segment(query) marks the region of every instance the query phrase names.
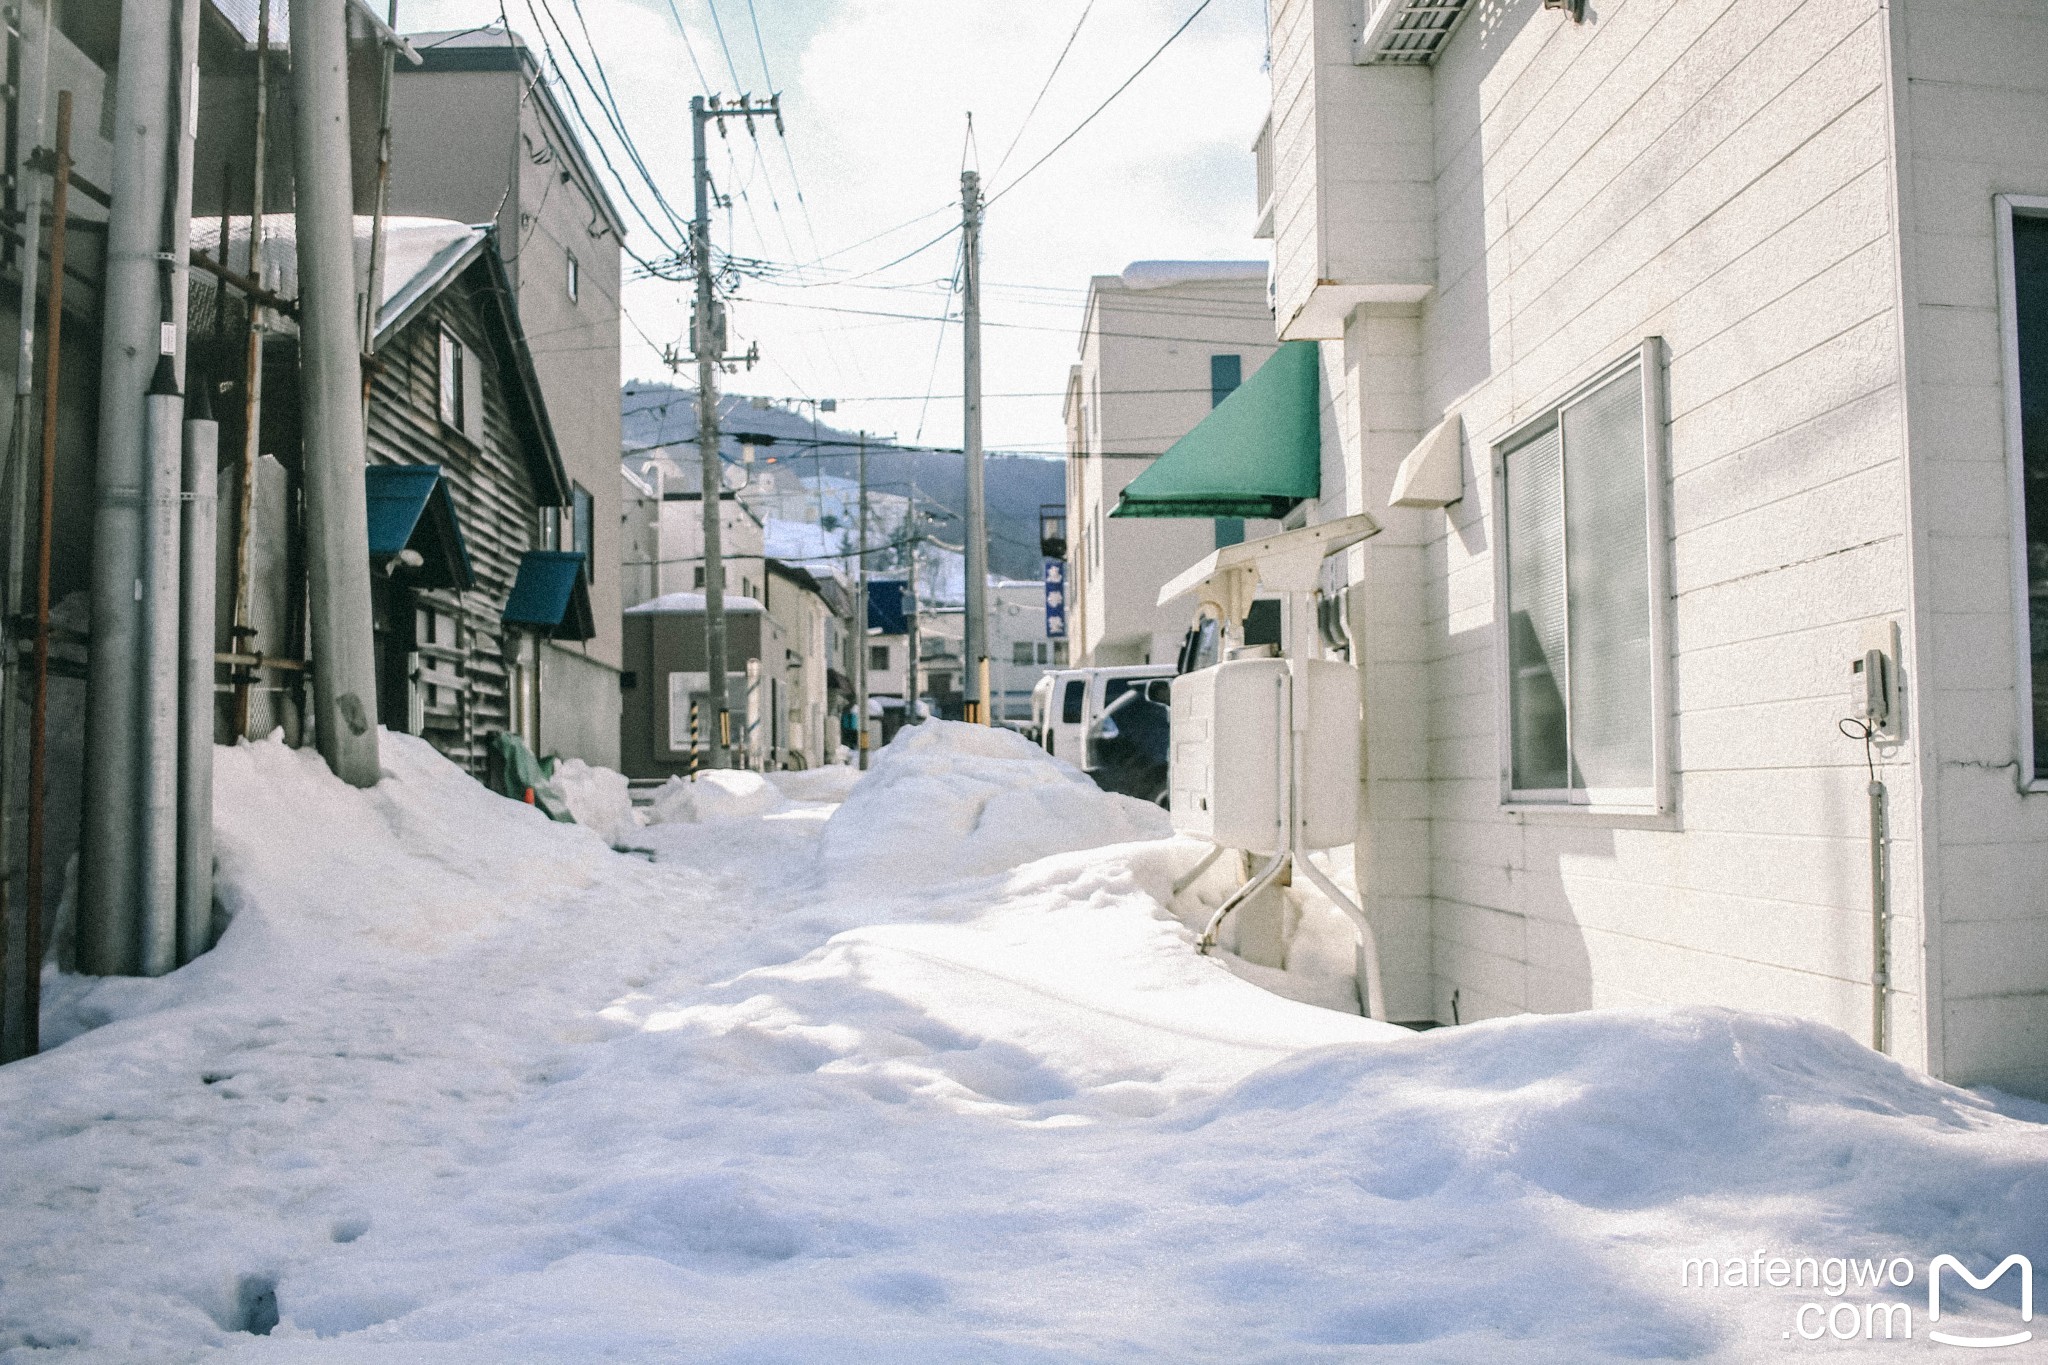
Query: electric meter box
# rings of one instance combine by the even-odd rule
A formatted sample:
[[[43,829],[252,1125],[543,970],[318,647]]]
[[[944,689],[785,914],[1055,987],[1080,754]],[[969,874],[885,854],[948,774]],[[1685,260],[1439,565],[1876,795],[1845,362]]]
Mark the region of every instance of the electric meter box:
[[[1325,660],[1247,659],[1228,662],[1177,677],[1172,684],[1171,818],[1177,832],[1252,853],[1273,854],[1288,847],[1287,828],[1292,752],[1290,666],[1307,669],[1308,717],[1302,790],[1302,848],[1325,848],[1350,843],[1355,839],[1360,730],[1359,673],[1347,663]]]

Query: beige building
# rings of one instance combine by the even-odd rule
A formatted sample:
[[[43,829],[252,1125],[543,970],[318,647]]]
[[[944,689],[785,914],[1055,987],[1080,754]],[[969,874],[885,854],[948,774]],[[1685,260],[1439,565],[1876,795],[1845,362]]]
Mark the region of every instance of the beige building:
[[[1364,681],[1365,753],[1357,868],[1397,1018],[1460,1018],[1626,1004],[1718,1003],[1825,1020],[1943,1078],[2048,1096],[2048,450],[2033,418],[2048,402],[2048,23],[2033,7],[1936,0],[1615,0],[1578,12],[1529,0],[1274,0],[1271,124],[1259,144],[1264,229],[1274,240],[1278,336],[1321,347],[1322,489],[1309,521],[1369,511],[1385,530],[1332,563]],[[1872,841],[1871,776],[1888,791],[1887,840]]]
[[[391,211],[494,226],[547,411],[572,487],[567,513],[542,527],[544,543],[585,554],[597,634],[585,642],[550,641],[541,659],[541,750],[616,765],[620,709],[619,454],[620,241],[625,227],[529,48],[501,30],[410,35],[423,64],[396,63],[393,91],[393,154],[389,198]]]
[[[1077,362],[1070,372],[1065,406],[1068,440],[1067,494],[1069,591],[1068,628],[1071,655],[1079,666],[1172,661],[1187,623],[1180,609],[1156,606],[1158,589],[1175,574],[1219,544],[1272,531],[1273,523],[1168,519],[1110,520],[1123,488],[1255,370],[1276,347],[1267,295],[1267,266],[1259,261],[1140,261],[1117,274],[1091,278]]]

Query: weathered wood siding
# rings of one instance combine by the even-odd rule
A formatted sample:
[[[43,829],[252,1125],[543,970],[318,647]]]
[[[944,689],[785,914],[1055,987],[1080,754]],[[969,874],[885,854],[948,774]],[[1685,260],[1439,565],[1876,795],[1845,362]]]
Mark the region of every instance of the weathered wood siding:
[[[460,632],[455,655],[441,661],[458,669],[465,683],[458,706],[429,709],[424,735],[453,760],[481,773],[486,736],[511,725],[510,687],[517,639],[500,620],[524,551],[538,547],[539,505],[527,458],[508,418],[505,375],[510,363],[493,329],[484,326],[481,302],[482,272],[474,268],[448,286],[424,312],[379,348],[368,434],[372,463],[440,465],[449,485],[476,582],[468,592],[422,592],[420,603],[455,618]],[[443,425],[439,415],[439,332],[447,326],[471,355],[481,359],[484,426],[480,444]]]

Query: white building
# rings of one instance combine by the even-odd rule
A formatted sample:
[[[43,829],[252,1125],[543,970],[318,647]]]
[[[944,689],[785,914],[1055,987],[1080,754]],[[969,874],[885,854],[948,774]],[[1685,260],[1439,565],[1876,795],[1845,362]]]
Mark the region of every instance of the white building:
[[[1192,560],[1222,544],[1272,531],[1272,523],[1219,520],[1108,520],[1125,485],[1257,369],[1275,348],[1264,261],[1185,262],[1141,261],[1116,274],[1091,278],[1076,366],[1070,372],[1065,409],[1068,434],[1067,496],[1069,589],[1068,632],[1075,660],[1084,665],[1172,661],[1187,623],[1180,614],[1155,606],[1158,589]]]
[[[1888,1051],[1950,1079],[2048,1095],[2048,731],[2048,435],[2048,193],[2048,19],[2030,7],[1920,0],[1612,0],[1595,8],[1377,0],[1273,0],[1271,124],[1259,142],[1264,221],[1274,240],[1278,335],[1320,344],[1322,486],[1308,519],[1370,511],[1385,532],[1333,563],[1364,672],[1366,743],[1357,875],[1380,938],[1393,1017],[1440,1019],[1637,1003],[1710,1002],[1798,1014],[1872,1037],[1874,970],[1870,770],[1889,790]],[[1843,734],[1853,672],[1874,648],[1897,670],[1896,739],[1866,747]]]

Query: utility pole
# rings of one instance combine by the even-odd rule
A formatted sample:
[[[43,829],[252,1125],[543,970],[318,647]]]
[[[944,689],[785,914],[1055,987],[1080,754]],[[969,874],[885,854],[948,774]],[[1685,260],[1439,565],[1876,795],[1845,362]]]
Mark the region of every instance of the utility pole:
[[[980,326],[980,234],[982,211],[978,172],[962,172],[964,306],[963,310],[964,390],[964,436],[967,518],[965,532],[964,690],[968,695],[965,720],[985,724],[993,723],[988,694],[988,663],[986,641],[987,542],[983,476]]]
[[[868,643],[869,517],[866,438],[864,430],[859,437],[858,471],[859,501],[856,564],[857,581],[855,614],[855,630],[858,646],[855,663],[858,761],[858,767],[865,772],[869,765],[870,752]]]
[[[744,117],[751,131],[755,116],[773,116],[778,134],[783,131],[777,94],[761,105],[744,95],[738,105],[721,106],[716,96],[691,98],[694,200],[691,243],[696,289],[692,341],[698,374],[697,401],[704,545],[706,664],[709,699],[709,767],[728,767],[730,738],[730,702],[727,683],[727,632],[724,605],[720,496],[723,484],[716,368],[727,359],[723,306],[716,297],[710,245],[711,187],[706,144],[706,127],[725,118]]]
[[[360,344],[356,308],[349,167],[334,151],[348,142],[346,6],[343,0],[298,0],[290,6],[291,76],[295,110],[294,149],[297,257],[300,286],[301,407],[305,437],[302,459],[316,737],[321,754],[335,774],[353,786],[371,787],[380,777],[364,465],[366,448]]]

